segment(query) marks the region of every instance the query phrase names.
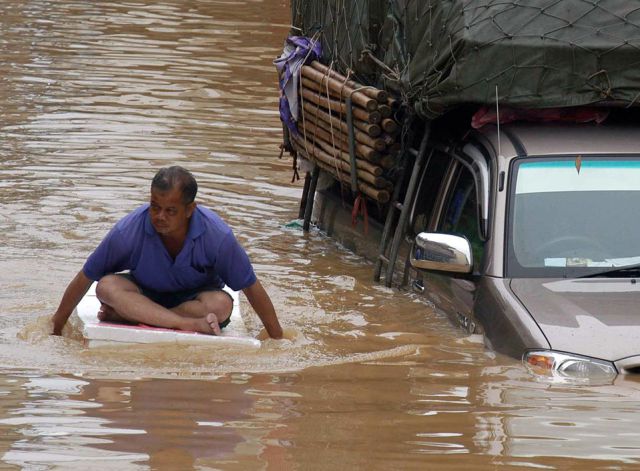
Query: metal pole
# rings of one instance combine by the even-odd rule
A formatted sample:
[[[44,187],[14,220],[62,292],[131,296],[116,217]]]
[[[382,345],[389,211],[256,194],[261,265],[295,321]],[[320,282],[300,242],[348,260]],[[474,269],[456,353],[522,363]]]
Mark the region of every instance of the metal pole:
[[[307,195],[307,199],[305,207],[305,212],[303,226],[303,231],[309,231],[314,202],[317,183],[320,172],[320,168],[318,165],[314,165],[312,172],[311,179],[309,186]]]
[[[413,201],[418,179],[420,175],[426,152],[428,140],[430,132],[430,121],[426,121],[425,127],[423,136],[410,179],[397,226],[395,231],[385,277],[385,286],[391,287],[393,274],[400,246],[401,240],[405,233],[405,229],[408,217]]]
[[[305,211],[308,199],[308,194],[311,178],[310,172],[306,172],[303,190],[300,202],[299,210],[298,219],[304,219]]]

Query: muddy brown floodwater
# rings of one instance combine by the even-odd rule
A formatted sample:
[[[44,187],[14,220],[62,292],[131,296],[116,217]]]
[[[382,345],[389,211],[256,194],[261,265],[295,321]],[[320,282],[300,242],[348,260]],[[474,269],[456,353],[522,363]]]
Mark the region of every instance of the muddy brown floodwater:
[[[468,337],[412,294],[384,288],[372,282],[372,266],[315,230],[307,234],[286,225],[296,217],[301,183],[291,183],[290,160],[278,160],[281,129],[277,113],[276,74],[272,64],[289,30],[288,4],[281,0],[132,0],[126,1],[2,0],[0,7],[0,469],[232,469],[486,469],[523,467],[537,469],[620,469],[638,466],[640,454],[640,385],[632,378],[618,378],[614,384],[585,384],[536,379],[515,360],[494,355],[478,338]],[[147,198],[149,179],[160,166],[176,163],[191,168],[201,184],[199,201],[216,208],[244,243],[292,338],[281,342],[265,341],[260,351],[187,347],[86,349],[71,330],[64,338],[48,336],[48,317],[54,310],[67,283],[113,223]],[[246,311],[248,327],[254,336],[261,330],[255,314]]]

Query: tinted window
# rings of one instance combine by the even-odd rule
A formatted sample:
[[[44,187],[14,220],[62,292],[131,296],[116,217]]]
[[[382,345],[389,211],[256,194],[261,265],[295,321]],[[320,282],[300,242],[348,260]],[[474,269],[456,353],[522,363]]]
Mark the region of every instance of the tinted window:
[[[473,176],[469,170],[462,166],[458,166],[458,171],[452,191],[449,192],[447,202],[444,209],[443,216],[440,223],[439,232],[447,233],[465,236],[471,244],[475,267],[479,266],[482,259],[484,248],[479,232],[477,193]]]

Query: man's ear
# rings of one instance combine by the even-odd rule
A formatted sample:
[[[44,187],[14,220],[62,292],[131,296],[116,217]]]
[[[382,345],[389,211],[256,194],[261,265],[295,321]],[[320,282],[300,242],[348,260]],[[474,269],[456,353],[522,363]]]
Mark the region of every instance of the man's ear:
[[[189,203],[186,208],[187,216],[189,218],[191,217],[196,207],[196,204],[194,200],[193,202]]]

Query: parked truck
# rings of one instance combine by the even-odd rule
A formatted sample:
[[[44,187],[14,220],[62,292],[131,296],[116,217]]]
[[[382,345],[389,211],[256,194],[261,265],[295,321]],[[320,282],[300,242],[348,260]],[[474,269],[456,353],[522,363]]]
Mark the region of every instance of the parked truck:
[[[374,278],[388,285],[412,286],[469,333],[482,333],[489,347],[522,360],[537,373],[608,377],[640,371],[640,167],[640,124],[635,106],[640,98],[640,7],[625,0],[502,1],[478,0],[421,1],[417,0],[291,0],[293,31],[280,64],[298,53],[287,74],[281,73],[284,145],[306,177],[300,213],[306,228],[312,223],[374,262]]]

